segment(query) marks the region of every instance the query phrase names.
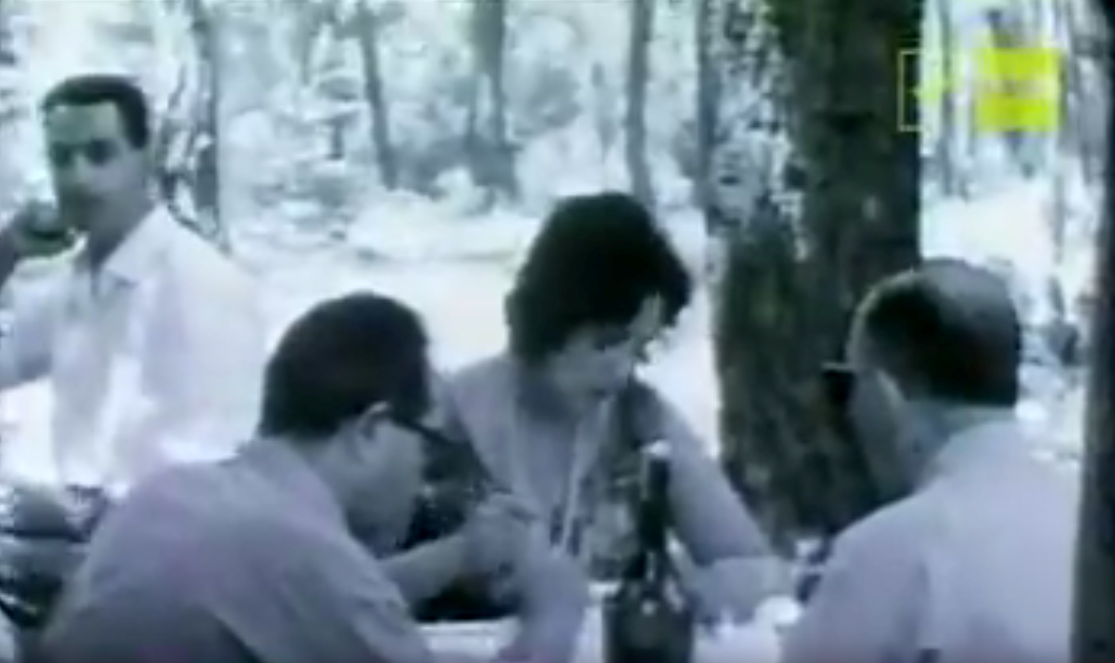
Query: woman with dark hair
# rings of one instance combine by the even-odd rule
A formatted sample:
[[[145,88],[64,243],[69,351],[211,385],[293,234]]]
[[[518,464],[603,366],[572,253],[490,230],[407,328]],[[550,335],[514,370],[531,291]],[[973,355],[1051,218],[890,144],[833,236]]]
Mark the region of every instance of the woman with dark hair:
[[[447,380],[440,400],[447,436],[468,441],[491,476],[534,509],[539,540],[578,572],[580,580],[612,578],[634,542],[627,498],[640,444],[666,440],[672,446],[671,516],[686,556],[700,613],[747,618],[757,602],[773,591],[778,569],[764,536],[698,438],[670,403],[635,374],[651,343],[676,321],[691,299],[692,280],[669,241],[645,208],[626,194],[603,193],[566,199],[555,208],[534,242],[505,303],[510,342],[506,351],[468,366]],[[446,602],[428,608],[432,614],[458,611]]]

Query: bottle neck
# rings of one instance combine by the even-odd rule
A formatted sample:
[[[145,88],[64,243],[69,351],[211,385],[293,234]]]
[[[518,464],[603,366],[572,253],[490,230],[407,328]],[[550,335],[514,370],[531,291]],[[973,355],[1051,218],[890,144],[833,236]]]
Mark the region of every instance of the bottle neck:
[[[647,453],[643,457],[642,470],[639,483],[635,517],[638,548],[633,560],[631,571],[634,576],[650,581],[664,581],[667,576],[670,562],[668,541],[669,523],[669,505],[668,501],[669,473],[668,461],[664,456]]]

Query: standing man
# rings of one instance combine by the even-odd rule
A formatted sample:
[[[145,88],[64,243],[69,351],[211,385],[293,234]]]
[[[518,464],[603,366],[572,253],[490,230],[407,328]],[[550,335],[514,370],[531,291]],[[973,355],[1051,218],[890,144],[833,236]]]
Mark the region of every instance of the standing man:
[[[847,366],[831,367],[827,376],[840,386],[851,423],[869,446],[908,479],[912,495],[857,522],[837,539],[821,580],[802,617],[785,642],[785,663],[1068,663],[1073,563],[1079,490],[1074,477],[1037,459],[1013,412],[1020,392],[1021,324],[1007,289],[993,273],[953,260],[936,260],[882,282],[860,306],[850,334]]]
[[[53,233],[45,234],[40,213],[21,212],[0,234],[0,288],[22,260],[56,253],[68,232],[81,240],[80,250],[63,275],[39,296],[17,303],[11,332],[0,340],[0,390],[42,379],[49,380],[53,399],[53,448],[59,484],[122,491],[138,478],[171,463],[226,457],[251,432],[265,350],[265,329],[249,277],[219,251],[176,222],[152,195],[151,115],[144,95],[134,82],[121,76],[94,74],[69,78],[50,90],[40,105],[57,209]]]

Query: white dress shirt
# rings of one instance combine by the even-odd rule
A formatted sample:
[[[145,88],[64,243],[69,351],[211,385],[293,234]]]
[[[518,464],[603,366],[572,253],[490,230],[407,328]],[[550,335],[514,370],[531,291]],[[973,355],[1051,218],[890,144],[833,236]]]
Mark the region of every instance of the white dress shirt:
[[[1037,460],[1015,421],[1008,414],[979,424],[948,441],[922,488],[911,497],[864,519],[839,537],[821,583],[785,644],[783,663],[1067,663],[1070,659],[1070,633],[1074,551],[1079,485],[1074,474]]]
[[[172,463],[228,457],[250,434],[256,418],[266,343],[264,319],[251,277],[220,252],[174,220],[164,208],[156,208],[97,270],[91,271],[81,254],[38,296],[17,301],[9,334],[0,340],[0,390],[43,378],[48,378],[53,405],[51,432],[58,481],[71,484],[103,486],[120,491],[147,473]]]

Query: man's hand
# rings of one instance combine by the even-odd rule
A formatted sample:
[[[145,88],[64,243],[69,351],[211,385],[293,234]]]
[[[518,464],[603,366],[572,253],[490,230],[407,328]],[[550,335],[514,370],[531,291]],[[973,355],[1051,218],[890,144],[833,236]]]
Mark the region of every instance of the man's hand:
[[[503,573],[517,567],[526,554],[532,532],[537,522],[537,516],[527,505],[514,496],[504,493],[496,493],[482,502],[469,517],[460,533],[464,541],[466,569],[472,574],[490,576]]]
[[[498,661],[526,661],[552,663],[567,663],[574,658],[585,617],[591,604],[590,579],[582,565],[562,552],[538,545],[537,539],[528,550],[528,554],[512,576],[514,584],[514,599],[518,606],[519,626],[512,640],[501,652]]]
[[[681,564],[682,583],[694,604],[701,621],[712,623],[725,618],[738,623],[745,623],[752,619],[757,608],[766,600],[776,595],[789,593],[788,572],[779,560],[772,558],[728,558],[702,568],[689,564]]]
[[[78,237],[72,226],[62,219],[57,209],[48,203],[40,202],[32,202],[20,208],[0,233],[0,241],[4,242],[17,260],[51,257],[64,252],[73,246]]]

